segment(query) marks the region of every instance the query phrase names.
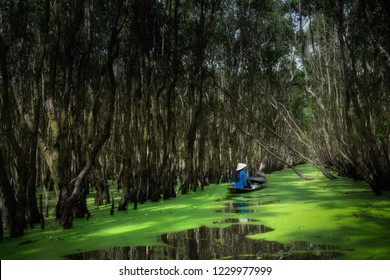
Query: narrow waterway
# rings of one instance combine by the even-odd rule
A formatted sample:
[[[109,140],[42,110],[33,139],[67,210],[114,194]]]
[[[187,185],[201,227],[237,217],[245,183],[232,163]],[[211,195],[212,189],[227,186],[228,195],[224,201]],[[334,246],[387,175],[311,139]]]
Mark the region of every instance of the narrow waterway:
[[[343,249],[329,244],[316,244],[310,241],[297,241],[285,244],[277,242],[251,239],[251,235],[266,233],[275,230],[265,225],[259,224],[259,220],[248,218],[244,214],[261,212],[260,206],[279,203],[279,200],[268,200],[258,201],[262,196],[245,196],[233,195],[215,201],[221,203],[222,208],[214,211],[221,213],[241,213],[241,218],[232,218],[214,222],[213,224],[226,225],[222,228],[204,226],[179,232],[164,234],[156,238],[164,246],[136,246],[116,247],[75,254],[66,256],[67,259],[122,259],[145,260],[159,260],[163,259],[192,260],[227,259],[298,259],[302,260],[309,259],[334,259],[343,255]]]
[[[169,232],[156,235],[155,240],[161,245],[145,246],[116,246],[74,254],[66,255],[67,259],[299,259],[390,259],[390,246],[387,241],[390,234],[390,204],[389,193],[379,197],[373,194],[366,184],[341,177],[336,180],[329,180],[323,177],[321,173],[308,164],[298,168],[313,179],[306,181],[299,179],[290,170],[286,170],[270,174],[265,188],[255,192],[240,194],[229,194],[224,186],[214,186],[185,199],[191,213],[187,215],[181,209],[177,215],[174,209],[160,212],[165,215],[170,214],[183,218],[174,228],[185,223],[199,224],[201,226],[175,231],[170,228]]]
[[[110,214],[111,206],[93,207],[93,194],[89,200],[91,215],[90,219],[76,219],[74,229],[65,231],[58,228],[58,221],[49,220],[47,228],[42,231],[38,227],[28,230],[22,238],[5,240],[1,245],[0,255],[2,259],[136,259],[144,260],[177,259],[299,259],[390,259],[390,194],[386,193],[381,196],[374,195],[367,184],[340,177],[335,180],[328,180],[317,170],[308,164],[297,167],[306,175],[313,179],[305,182],[288,169],[267,175],[268,180],[265,188],[254,192],[241,194],[229,194],[226,184],[208,186],[203,190],[154,203],[150,202],[140,205],[137,210],[129,209],[124,212],[115,211],[114,215]],[[119,191],[115,197],[121,197]]]

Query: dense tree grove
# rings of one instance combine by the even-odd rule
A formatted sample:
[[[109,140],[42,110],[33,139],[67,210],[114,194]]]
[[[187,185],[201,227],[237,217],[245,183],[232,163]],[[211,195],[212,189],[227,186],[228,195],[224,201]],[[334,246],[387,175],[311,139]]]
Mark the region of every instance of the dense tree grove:
[[[44,214],[37,201],[37,190],[42,190],[44,197],[50,189],[56,194],[55,214],[64,229],[72,227],[73,219],[89,216],[86,200],[89,190],[95,189],[97,205],[110,203],[109,181],[116,181],[122,195],[117,210],[126,210],[131,202],[135,209],[146,200],[157,201],[202,188],[208,184],[228,181],[238,161],[250,163],[250,173],[260,170],[268,172],[302,162],[311,162],[331,179],[331,170],[350,177],[367,181],[377,194],[390,189],[390,38],[390,9],[388,1],[314,0],[273,1],[269,0],[120,0],[116,1],[84,0],[63,1],[55,0],[15,1],[0,1],[0,212],[4,223],[13,237],[22,236],[26,226],[42,222]]]

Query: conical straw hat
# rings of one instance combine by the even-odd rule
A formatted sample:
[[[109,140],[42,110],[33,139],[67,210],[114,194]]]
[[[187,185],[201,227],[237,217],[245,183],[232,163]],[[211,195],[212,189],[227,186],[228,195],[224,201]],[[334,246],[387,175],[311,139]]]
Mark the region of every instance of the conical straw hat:
[[[236,170],[237,171],[244,169],[247,165],[247,164],[242,163],[238,163]]]

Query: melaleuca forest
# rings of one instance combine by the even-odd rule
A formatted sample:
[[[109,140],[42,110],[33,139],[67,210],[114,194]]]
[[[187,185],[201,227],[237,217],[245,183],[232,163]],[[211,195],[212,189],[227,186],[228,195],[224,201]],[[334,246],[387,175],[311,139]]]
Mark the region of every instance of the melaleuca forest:
[[[0,5],[0,259],[122,259],[146,260],[275,259],[390,259],[390,88],[390,2],[383,0],[368,1],[334,0],[166,0],[70,1],[48,0],[27,1],[5,0]]]

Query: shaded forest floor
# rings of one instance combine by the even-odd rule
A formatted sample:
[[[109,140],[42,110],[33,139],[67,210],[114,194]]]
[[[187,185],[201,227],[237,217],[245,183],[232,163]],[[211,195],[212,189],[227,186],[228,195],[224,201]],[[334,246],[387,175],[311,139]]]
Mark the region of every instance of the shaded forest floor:
[[[247,194],[231,196],[227,193],[226,184],[207,186],[205,190],[185,195],[180,195],[176,198],[155,203],[148,202],[139,206],[138,210],[129,209],[125,212],[115,212],[113,216],[110,215],[110,205],[98,207],[93,206],[93,197],[89,198],[91,216],[89,220],[75,220],[74,229],[61,231],[55,218],[46,219],[46,230],[41,230],[38,225],[33,229],[28,229],[24,237],[16,239],[6,239],[0,243],[0,259],[62,259],[66,256],[101,249],[125,246],[162,246],[157,237],[163,234],[183,231],[204,226],[212,228],[228,227],[229,223],[218,223],[228,219],[249,219],[273,229],[272,231],[251,235],[250,239],[274,241],[285,243],[303,241],[309,244],[329,244],[342,249],[342,259],[390,259],[390,192],[378,197],[374,195],[367,184],[344,178],[329,180],[310,165],[300,165],[299,170],[314,179],[309,181],[304,181],[299,178],[289,169],[267,175],[268,181],[265,189]],[[234,205],[238,201],[252,202],[242,206],[239,211],[223,211],[230,205]],[[116,193],[116,203],[121,193]],[[264,203],[271,201],[278,203]]]

